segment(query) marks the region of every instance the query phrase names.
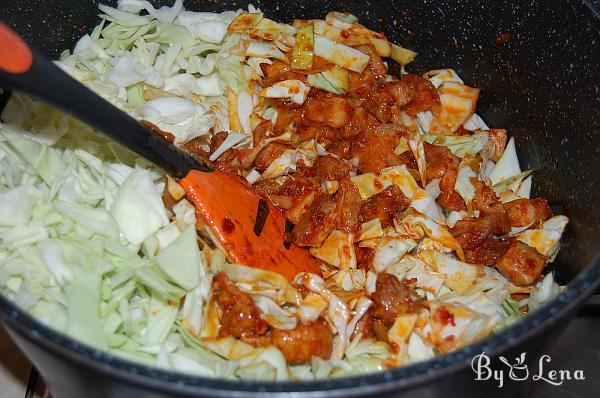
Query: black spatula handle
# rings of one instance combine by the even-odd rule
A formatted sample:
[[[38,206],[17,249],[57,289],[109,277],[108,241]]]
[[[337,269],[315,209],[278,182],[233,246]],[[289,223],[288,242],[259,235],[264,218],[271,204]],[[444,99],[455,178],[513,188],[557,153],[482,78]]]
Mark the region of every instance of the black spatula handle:
[[[4,24],[0,22],[0,86],[23,92],[55,106],[87,123],[101,132],[177,177],[183,177],[192,169],[211,171],[209,166],[200,162],[190,154],[176,147],[164,138],[149,131],[146,127],[99,96],[71,77],[57,66],[23,41],[18,35]]]

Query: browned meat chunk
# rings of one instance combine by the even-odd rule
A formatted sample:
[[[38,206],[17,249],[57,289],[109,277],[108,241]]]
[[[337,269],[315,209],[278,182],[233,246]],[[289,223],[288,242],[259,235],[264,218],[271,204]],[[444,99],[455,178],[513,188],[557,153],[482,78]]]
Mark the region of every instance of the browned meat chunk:
[[[270,135],[272,135],[273,125],[270,120],[265,120],[260,123],[252,132],[253,140],[253,146],[257,146],[261,143]]]
[[[393,226],[393,219],[394,215],[405,210],[410,205],[410,199],[405,196],[400,188],[396,185],[392,185],[377,194],[372,196],[362,203],[360,210],[360,221],[365,222],[377,218],[379,218],[384,228],[388,226]]]
[[[474,209],[480,210],[488,208],[493,205],[499,203],[499,199],[493,190],[482,181],[473,179],[474,184],[475,188],[475,197],[473,200],[473,205]]]
[[[396,124],[381,124],[383,125],[372,126],[355,137],[355,139],[352,143],[351,151],[353,155],[358,156],[359,160],[359,169],[361,173],[378,172],[384,168],[400,164],[399,157],[393,150],[398,146],[401,137],[408,135],[408,132]]]
[[[347,175],[350,170],[350,166],[343,160],[335,158],[332,156],[328,155],[317,158],[312,167],[302,169],[301,171],[299,168],[297,174],[304,177],[312,177],[316,176],[331,181],[340,179]]]
[[[305,103],[305,116],[304,120],[305,124],[314,125],[322,125],[337,128],[343,127],[345,125],[351,120],[354,110],[350,102],[344,98],[338,97],[310,99]]]
[[[370,60],[366,68],[366,70],[370,71],[376,79],[386,78],[385,77],[387,74],[387,68],[381,58],[377,53],[374,46],[369,44],[361,45],[355,46],[356,49],[370,56]]]
[[[492,265],[507,251],[510,244],[510,240],[506,240],[491,238],[487,238],[476,247],[473,249],[464,249],[465,259],[467,263],[485,265]]]
[[[368,111],[361,107],[357,107],[353,115],[351,120],[345,125],[342,131],[343,138],[350,138],[355,136],[360,133],[366,129],[370,126],[379,124],[379,121],[374,117]]]
[[[357,262],[357,266],[362,269],[369,270],[372,263],[373,256],[374,250],[370,248],[362,247],[355,243],[355,251]]]
[[[487,239],[491,237],[494,229],[493,221],[487,218],[478,218],[473,217],[457,221],[453,228],[450,229],[450,232],[459,243],[465,251],[474,249],[484,242]]]
[[[437,178],[442,178],[446,172],[451,169],[457,169],[461,160],[451,152],[448,148],[443,146],[424,143],[424,148],[426,164],[426,180],[429,182]]]
[[[532,224],[540,224],[547,220],[552,216],[552,212],[546,200],[541,198],[537,198],[535,199],[520,199],[506,203],[503,205],[507,211],[511,226],[516,227],[526,226]]]
[[[250,295],[239,290],[235,284],[230,281],[225,273],[220,272],[214,277],[213,284],[213,296],[222,311],[222,314],[219,332],[219,336],[231,336],[249,341],[253,341],[255,337],[264,335],[267,331],[268,327],[267,323],[261,318],[258,309],[255,304]]]
[[[371,296],[373,303],[370,312],[372,316],[381,322],[388,328],[393,324],[399,315],[416,311],[418,307],[417,299],[412,288],[400,282],[395,276],[385,273],[378,273],[375,292]]]
[[[454,188],[458,173],[458,168],[449,168],[444,174],[439,183],[440,190],[440,194],[436,200],[437,203],[448,210],[453,210],[458,211],[463,210],[467,210],[466,204],[462,198]]]
[[[303,141],[314,139],[318,142],[324,144],[335,142],[340,138],[341,134],[340,129],[336,129],[331,127],[325,126],[310,126],[302,125],[298,127],[297,131]]]
[[[254,165],[257,170],[262,171],[266,170],[273,161],[282,154],[285,150],[289,148],[287,145],[281,143],[275,142],[270,142],[265,148],[261,150],[255,160]]]
[[[358,189],[354,183],[347,176],[340,181],[339,189],[336,194],[337,208],[338,213],[336,227],[340,230],[350,233],[356,233],[358,229],[359,213],[361,206],[361,197]]]
[[[310,362],[312,358],[317,357],[324,359],[330,359],[333,343],[333,334],[325,321],[321,317],[315,321],[306,325],[298,324],[293,330],[286,330],[272,329],[272,342],[283,354],[288,364],[301,364]]]
[[[329,235],[336,225],[337,217],[337,202],[333,196],[325,194],[320,194],[314,200],[306,212],[301,215],[297,224],[291,232],[294,243],[299,246],[308,246],[317,247],[321,245],[325,238]]]
[[[416,113],[430,109],[437,112],[441,106],[439,96],[435,88],[430,81],[414,74],[406,74],[398,81],[388,82],[379,87],[378,103],[383,104],[394,105],[406,112],[409,116],[413,117]]]
[[[503,236],[509,233],[511,229],[510,221],[508,217],[507,212],[501,204],[495,204],[490,207],[482,208],[480,211],[480,218],[487,218],[492,220],[494,225],[493,232],[494,236]]]
[[[510,225],[505,210],[500,206],[494,206],[482,210],[478,218],[472,217],[457,221],[453,228],[450,229],[450,233],[455,237],[464,250],[473,250],[493,236],[502,236],[510,232]]]
[[[400,80],[392,81],[385,83],[379,87],[379,97],[378,99],[379,103],[385,103],[389,105],[397,105],[398,107],[402,107],[410,103],[414,99],[416,94],[415,89],[415,82],[406,75]]]
[[[402,80],[410,80],[414,82],[415,86],[415,95],[413,100],[406,106],[401,109],[410,116],[413,117],[419,112],[429,110],[435,113],[438,113],[441,107],[439,95],[432,83],[428,80],[417,75],[407,74],[402,77]]]
[[[277,116],[275,124],[273,127],[274,136],[281,135],[292,122],[299,124],[302,119],[303,108],[301,107],[280,104],[277,107]]]
[[[343,139],[345,140],[340,140],[327,147],[328,152],[338,157],[339,158],[349,160],[352,156],[351,151],[352,141],[349,139]]]
[[[522,242],[512,239],[508,249],[500,259],[495,263],[496,268],[510,281],[516,285],[521,286],[526,286],[531,285],[538,280],[544,267],[547,259],[535,249]]]
[[[304,81],[306,80],[306,75],[290,69],[292,68],[287,64],[279,60],[275,60],[272,64],[262,64],[261,67],[265,75],[260,84],[264,87],[268,87],[278,82],[286,80],[293,79]]]

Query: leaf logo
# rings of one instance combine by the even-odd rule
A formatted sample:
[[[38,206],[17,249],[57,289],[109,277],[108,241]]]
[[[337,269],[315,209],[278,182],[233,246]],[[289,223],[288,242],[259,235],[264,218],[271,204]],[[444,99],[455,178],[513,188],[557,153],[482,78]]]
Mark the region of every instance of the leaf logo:
[[[513,365],[503,356],[499,356],[499,360],[507,366],[509,367],[509,375],[510,379],[516,381],[520,381],[527,380],[529,376],[528,366],[525,362],[526,357],[526,353],[524,351],[519,357],[515,358],[515,364]]]

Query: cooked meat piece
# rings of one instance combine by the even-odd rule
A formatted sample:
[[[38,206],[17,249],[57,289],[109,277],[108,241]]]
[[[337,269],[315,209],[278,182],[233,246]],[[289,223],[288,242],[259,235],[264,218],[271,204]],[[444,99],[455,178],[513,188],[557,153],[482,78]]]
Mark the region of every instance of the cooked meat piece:
[[[337,217],[337,203],[332,195],[319,194],[312,202],[308,210],[301,215],[298,222],[292,231],[292,236],[294,243],[299,246],[308,246],[317,247],[321,245],[325,238],[329,235],[336,225]]]
[[[273,123],[269,120],[265,120],[258,124],[258,126],[252,131],[253,141],[253,145],[256,147],[265,140],[268,136],[273,134]]]
[[[360,247],[357,242],[354,246],[355,250],[356,257],[357,263],[357,267],[361,269],[369,270],[372,263],[374,251],[373,249],[365,247]]]
[[[415,89],[415,81],[410,78],[404,77],[400,80],[387,82],[381,85],[378,89],[379,94],[378,99],[378,103],[385,103],[389,105],[395,105],[402,107],[410,103],[414,99],[416,94]]]
[[[311,139],[315,139],[319,143],[325,144],[335,142],[342,136],[341,130],[326,126],[315,126],[299,125],[297,131],[304,142]]]
[[[479,218],[472,217],[457,221],[453,228],[450,229],[450,232],[457,240],[465,250],[471,250],[477,247],[484,241],[493,236],[504,236],[510,232],[510,224],[506,212],[500,205],[490,207],[481,211]]]
[[[220,321],[219,336],[232,336],[236,338],[252,340],[255,337],[264,335],[268,329],[268,325],[260,316],[259,311],[250,295],[241,291],[235,284],[231,282],[225,273],[221,272],[213,278],[213,296],[222,311],[222,316]]]
[[[356,336],[361,335],[361,339],[372,337],[373,333],[372,325],[372,317],[369,311],[358,321],[350,339],[353,340]]]
[[[417,299],[413,289],[399,281],[394,275],[383,273],[377,274],[376,289],[371,296],[373,303],[370,309],[371,315],[383,323],[388,328],[394,323],[398,315],[414,312],[418,309]]]
[[[262,179],[258,181],[253,185],[254,190],[260,195],[266,198],[270,195],[277,192],[280,188],[280,186],[277,182],[272,179]]]
[[[410,79],[415,81],[415,96],[412,102],[401,109],[411,117],[413,117],[419,112],[428,110],[432,110],[433,113],[438,113],[441,108],[441,104],[439,94],[433,85],[429,80],[417,75],[407,74],[408,75],[403,75],[402,80]]]
[[[340,181],[338,192],[337,190],[335,197],[337,204],[337,211],[338,213],[336,225],[337,229],[350,233],[354,233],[358,232],[359,211],[361,207],[361,197],[358,189],[348,176],[347,176]]]
[[[393,226],[393,218],[395,214],[403,211],[410,205],[410,199],[405,196],[400,188],[396,185],[392,185],[377,194],[372,196],[363,202],[360,209],[360,222],[362,223],[377,218],[379,218],[384,228],[388,226]]]
[[[489,237],[481,242],[480,245],[473,249],[464,249],[465,259],[467,263],[475,264],[488,265],[492,266],[508,249],[510,245],[510,240],[506,239],[497,239]]]
[[[540,224],[549,219],[552,215],[551,209],[546,200],[541,198],[534,199],[520,199],[505,203],[503,205],[507,211],[511,226],[516,227],[526,226],[533,223],[535,225]]]
[[[315,321],[305,325],[299,324],[293,330],[286,330],[272,329],[272,342],[283,354],[288,364],[301,364],[310,362],[312,358],[317,357],[324,359],[330,359],[333,343],[333,334],[326,322],[321,317]]]
[[[376,90],[378,80],[384,78],[387,73],[387,68],[372,46],[368,45],[354,47],[361,51],[370,55],[370,61],[366,68],[360,73],[350,71],[349,76],[348,95],[351,97],[363,99],[374,98],[374,94]]]
[[[277,116],[275,126],[273,126],[273,131],[275,137],[283,133],[288,126],[293,122],[297,125],[302,121],[303,108],[301,107],[278,103],[281,104],[275,108],[277,108]]]
[[[314,163],[313,166],[300,170],[296,173],[303,177],[312,177],[316,176],[331,181],[340,179],[348,175],[350,169],[350,165],[342,159],[338,159],[330,155],[326,155],[318,158]]]
[[[374,46],[369,44],[364,45],[360,45],[353,47],[365,54],[369,55],[370,59],[368,64],[366,68],[371,72],[376,79],[386,78],[387,72],[387,68],[381,58],[377,53]]]
[[[443,177],[447,170],[452,169],[458,169],[461,160],[456,156],[446,147],[438,145],[435,145],[424,142],[424,149],[426,164],[426,180],[429,182],[434,179]],[[453,189],[454,184],[452,184]]]
[[[352,156],[351,150],[352,144],[352,140],[348,139],[343,139],[345,140],[340,140],[334,143],[327,147],[327,151],[333,155],[346,160],[350,160]]]
[[[491,238],[495,228],[495,224],[493,218],[478,217],[480,218],[471,217],[469,218],[457,221],[453,228],[449,231],[463,248],[465,250],[471,250],[476,248],[489,238]]]
[[[294,176],[293,178],[288,178],[279,188],[279,189],[269,196],[274,203],[279,207],[286,209],[285,214],[288,219],[293,223],[299,222],[301,216],[308,210],[318,191],[318,188],[310,180]],[[281,206],[282,200],[286,200],[289,202],[289,206]]]
[[[458,168],[448,168],[441,179],[439,184],[440,190],[440,194],[436,200],[437,203],[446,209],[458,211],[463,210],[467,210],[466,204],[462,198],[454,188],[458,173]]]
[[[539,278],[546,262],[546,258],[536,250],[526,244],[515,239],[512,239],[509,247],[502,257],[499,258],[495,264],[496,268],[511,282],[518,286],[529,286],[536,282]]]
[[[491,187],[487,186],[484,182],[478,179],[477,180],[473,179],[474,184],[475,188],[475,197],[473,200],[473,208],[477,210],[481,210],[489,207],[495,204],[500,202],[498,197]]]
[[[408,150],[398,155],[398,160],[399,164],[403,164],[406,165],[407,169],[411,170],[412,169],[416,170],[418,176],[418,166],[415,158],[412,152],[413,151]]]
[[[441,106],[439,96],[435,88],[430,81],[414,74],[406,74],[398,81],[388,82],[379,87],[378,103],[390,105],[395,105],[412,117],[418,112],[431,109],[436,113]]]
[[[366,129],[370,126],[379,124],[379,121],[374,117],[368,111],[361,107],[357,107],[353,115],[351,120],[346,124],[342,130],[342,134],[343,138],[350,138],[355,136]]]
[[[354,71],[349,71],[348,88],[347,95],[350,97],[360,99],[373,99],[374,95],[377,85],[376,79],[372,72],[369,69],[365,68],[362,73],[352,72]]]
[[[495,204],[489,207],[483,208],[480,211],[480,218],[487,218],[493,220],[494,225],[493,232],[494,236],[503,236],[508,234],[511,230],[510,219],[509,221],[508,215],[502,204]]]
[[[266,170],[273,161],[281,155],[282,155],[285,150],[290,148],[286,145],[278,142],[270,142],[265,148],[260,151],[254,162],[254,166],[257,170],[262,171]]]
[[[351,153],[359,158],[359,169],[361,173],[378,172],[384,168],[400,164],[398,155],[395,154],[394,150],[399,143],[401,137],[408,135],[408,132],[396,124],[381,124],[383,125],[372,126],[355,137],[352,142]]]
[[[291,69],[290,65],[276,59],[272,64],[261,64],[261,68],[265,75],[260,84],[264,87],[268,87],[278,82],[291,79],[306,81],[306,75],[298,72]]]
[[[309,99],[304,106],[305,112],[304,123],[310,125],[322,125],[337,128],[343,127],[345,125],[351,120],[354,110],[352,104],[347,99],[339,97],[331,97],[329,98]]]

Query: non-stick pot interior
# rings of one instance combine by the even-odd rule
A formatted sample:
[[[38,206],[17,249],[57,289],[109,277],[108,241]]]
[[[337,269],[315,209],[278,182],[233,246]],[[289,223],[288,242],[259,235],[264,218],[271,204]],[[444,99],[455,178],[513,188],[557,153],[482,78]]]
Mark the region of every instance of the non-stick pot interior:
[[[557,213],[566,214],[571,220],[558,258],[548,269],[556,271],[560,283],[568,283],[600,253],[600,208],[597,204],[600,182],[596,164],[600,157],[600,122],[598,100],[600,73],[596,63],[600,58],[600,21],[582,1],[543,2],[500,2],[492,0],[440,1],[386,1],[263,1],[252,2],[273,19],[289,21],[295,18],[319,18],[331,10],[348,11],[358,16],[361,22],[373,29],[384,31],[388,38],[418,52],[417,60],[407,69],[418,73],[437,68],[454,68],[468,84],[482,89],[477,111],[490,126],[505,128],[515,137],[523,169],[535,169],[533,195],[548,198]],[[4,0],[0,10],[0,21],[5,21],[46,54],[56,58],[65,49],[71,49],[79,37],[89,32],[99,22],[96,2],[72,0]],[[246,7],[246,1],[185,1],[188,9],[216,11]],[[155,4],[171,4],[167,1],[151,1]],[[116,0],[105,1],[114,6]]]
[[[556,271],[560,283],[567,283],[600,252],[600,234],[596,231],[600,221],[600,207],[595,204],[600,183],[595,164],[600,157],[600,123],[598,101],[598,85],[600,73],[596,63],[600,56],[600,23],[591,10],[581,1],[545,2],[501,2],[486,0],[420,2],[398,1],[381,2],[359,1],[310,1],[290,2],[261,0],[253,3],[273,19],[289,21],[295,18],[319,18],[331,10],[350,11],[370,28],[383,31],[390,39],[419,52],[417,59],[408,69],[420,73],[430,69],[450,67],[456,69],[466,82],[481,89],[478,111],[489,125],[505,129],[515,137],[523,169],[535,169],[533,194],[548,198],[556,211],[568,215],[571,221],[563,242],[559,257],[548,269]],[[57,58],[64,49],[71,49],[78,38],[87,33],[99,22],[96,2],[71,0],[6,0],[0,10],[0,20],[6,21],[44,53]],[[246,7],[247,1],[225,0],[221,1],[185,1],[188,9],[216,11]],[[152,2],[156,4],[171,4],[170,0]],[[104,3],[115,5],[116,0],[108,0]]]

